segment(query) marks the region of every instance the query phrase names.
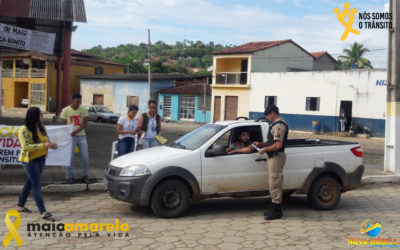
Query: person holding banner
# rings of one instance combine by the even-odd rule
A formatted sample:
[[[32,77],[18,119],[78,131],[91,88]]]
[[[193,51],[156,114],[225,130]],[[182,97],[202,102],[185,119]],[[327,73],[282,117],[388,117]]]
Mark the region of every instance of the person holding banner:
[[[41,174],[45,165],[46,158],[48,153],[48,149],[57,149],[57,145],[49,141],[46,130],[42,123],[43,119],[43,115],[38,107],[32,107],[28,109],[25,120],[25,126],[22,126],[19,130],[19,139],[21,146],[21,152],[19,157],[19,161],[22,162],[27,179],[20,195],[17,209],[20,212],[31,213],[32,211],[24,206],[31,190],[42,219],[53,220],[52,214],[46,211],[41,192]]]
[[[88,123],[88,110],[81,106],[82,96],[79,94],[73,94],[71,104],[63,109],[60,116],[61,118],[61,122],[63,125],[70,124],[74,125],[74,130],[71,134],[73,141],[72,145],[71,164],[67,169],[66,173],[69,185],[74,183],[74,176],[73,169],[75,148],[78,147],[79,151],[82,161],[82,182],[88,184],[89,184],[88,174],[89,162],[88,145],[86,137],[85,129]]]
[[[138,107],[135,105],[130,105],[128,111],[128,112],[125,116],[121,116],[118,121],[117,125],[116,132],[119,136],[118,143],[118,156],[120,156],[133,152],[134,148],[135,141],[136,129],[137,119],[135,119],[135,115],[136,116],[138,111]]]

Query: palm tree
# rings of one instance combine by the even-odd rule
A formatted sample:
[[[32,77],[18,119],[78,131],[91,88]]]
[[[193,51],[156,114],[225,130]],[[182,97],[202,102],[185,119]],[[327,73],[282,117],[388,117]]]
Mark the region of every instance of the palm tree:
[[[373,67],[368,59],[361,57],[365,54],[370,51],[370,50],[366,48],[365,49],[363,44],[360,44],[356,42],[348,49],[344,49],[343,52],[346,54],[342,56],[339,56],[339,59],[342,59],[342,64],[343,62],[345,68],[351,68],[354,64],[358,65],[358,68],[370,68],[372,69]]]

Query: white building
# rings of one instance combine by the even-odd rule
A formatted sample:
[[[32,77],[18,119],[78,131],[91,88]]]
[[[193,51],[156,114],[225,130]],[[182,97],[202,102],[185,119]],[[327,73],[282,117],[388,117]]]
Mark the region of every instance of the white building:
[[[327,132],[338,131],[340,110],[343,108],[349,121],[347,129],[351,122],[362,127],[368,127],[374,136],[384,136],[385,130],[387,73],[385,69],[368,70],[331,71],[313,72],[252,73],[251,74],[252,80],[249,97],[249,115],[250,119],[255,119],[263,116],[263,111],[268,104],[274,103],[278,106],[283,117],[289,124],[290,129],[295,130],[312,130],[312,121],[321,121],[322,132]]]

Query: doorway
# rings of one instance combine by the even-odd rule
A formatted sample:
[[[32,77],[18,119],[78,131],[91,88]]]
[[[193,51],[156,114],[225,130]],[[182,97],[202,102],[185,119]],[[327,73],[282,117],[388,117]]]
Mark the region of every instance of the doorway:
[[[214,114],[213,118],[214,122],[216,121],[220,121],[221,109],[221,97],[219,96],[215,96],[214,103]]]
[[[225,113],[224,120],[234,120],[237,118],[238,106],[238,96],[226,96],[225,99]]]
[[[339,113],[338,115],[340,116],[340,113],[343,108],[345,114],[346,120],[345,131],[348,131],[352,123],[352,101],[341,101]],[[339,129],[340,127],[340,122],[339,124]]]
[[[14,107],[28,107],[29,93],[29,91],[28,82],[15,82],[14,88]]]

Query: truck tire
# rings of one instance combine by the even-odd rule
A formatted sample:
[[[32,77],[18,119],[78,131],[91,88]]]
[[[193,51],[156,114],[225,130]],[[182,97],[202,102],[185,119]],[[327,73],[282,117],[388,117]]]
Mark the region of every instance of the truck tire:
[[[337,180],[329,176],[322,176],[315,180],[308,195],[308,199],[313,207],[318,210],[330,210],[336,207],[336,206],[340,200],[341,194],[341,187]]]
[[[98,117],[96,120],[97,123],[102,123],[102,121],[103,123],[102,118]]]
[[[186,212],[190,205],[191,200],[190,195],[189,189],[186,184],[179,180],[174,179],[170,179],[162,182],[156,186],[153,192],[150,205],[153,212],[158,216],[164,218],[174,218],[178,217],[182,215]]]

